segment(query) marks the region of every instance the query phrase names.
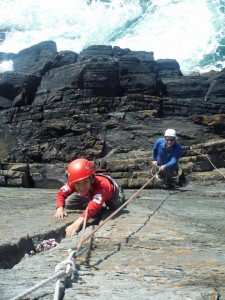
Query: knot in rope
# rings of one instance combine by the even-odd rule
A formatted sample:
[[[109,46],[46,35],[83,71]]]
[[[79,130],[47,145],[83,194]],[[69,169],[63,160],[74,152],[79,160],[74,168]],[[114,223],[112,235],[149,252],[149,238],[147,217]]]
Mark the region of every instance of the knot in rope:
[[[74,261],[71,259],[66,259],[64,260],[58,264],[55,268],[55,272],[57,273],[61,271],[65,271],[65,275],[72,275],[74,272],[76,268],[75,267]]]

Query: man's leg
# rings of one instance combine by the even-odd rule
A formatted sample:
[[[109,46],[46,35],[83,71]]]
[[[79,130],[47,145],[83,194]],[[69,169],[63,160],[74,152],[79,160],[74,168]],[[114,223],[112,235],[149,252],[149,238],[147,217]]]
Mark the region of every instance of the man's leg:
[[[167,170],[167,168],[162,171],[159,173],[160,177],[161,178],[162,178],[163,187],[166,189],[170,189],[174,187],[174,184],[173,177],[177,175],[178,171],[178,168],[176,167],[172,167],[174,168],[168,168]]]

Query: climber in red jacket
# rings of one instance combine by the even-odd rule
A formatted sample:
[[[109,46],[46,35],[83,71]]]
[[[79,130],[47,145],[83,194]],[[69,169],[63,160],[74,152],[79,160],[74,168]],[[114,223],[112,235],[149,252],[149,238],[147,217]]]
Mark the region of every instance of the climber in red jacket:
[[[124,202],[125,198],[116,181],[108,175],[102,174],[96,174],[92,163],[84,158],[79,158],[70,163],[67,169],[68,179],[67,183],[58,191],[56,199],[56,212],[54,216],[57,218],[62,218],[68,215],[64,210],[65,206],[68,209],[82,209],[88,206],[87,215],[87,220],[96,215],[100,211],[103,204],[105,203],[109,208],[116,209],[120,207]],[[79,232],[84,221],[86,212],[85,210],[77,220],[66,228],[66,236],[69,237]]]

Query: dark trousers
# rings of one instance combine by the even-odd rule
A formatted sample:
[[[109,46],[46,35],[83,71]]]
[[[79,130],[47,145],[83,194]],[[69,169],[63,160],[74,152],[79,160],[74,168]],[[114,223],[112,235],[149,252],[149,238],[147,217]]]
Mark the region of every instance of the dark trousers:
[[[175,167],[168,168],[164,168],[166,169],[160,171],[159,173],[159,177],[162,179],[165,184],[172,184],[173,182],[173,178],[178,175],[178,166]]]
[[[159,172],[159,176],[162,180],[164,184],[169,185],[177,184],[182,187],[183,185],[184,187],[187,183],[185,175],[179,163],[178,162],[178,166],[170,168],[167,169],[167,168]]]

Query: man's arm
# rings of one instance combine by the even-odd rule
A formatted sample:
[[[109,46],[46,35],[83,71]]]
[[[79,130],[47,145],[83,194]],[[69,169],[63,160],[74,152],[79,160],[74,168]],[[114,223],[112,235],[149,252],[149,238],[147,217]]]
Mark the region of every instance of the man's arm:
[[[154,144],[153,146],[152,155],[152,159],[154,163],[155,161],[157,166],[157,159],[159,144],[158,140],[159,141],[158,139]]]
[[[169,168],[177,165],[180,157],[181,157],[182,152],[182,148],[180,144],[178,143],[177,142],[175,149],[174,147],[174,152],[172,157],[170,161],[166,164],[165,165],[166,168]]]

